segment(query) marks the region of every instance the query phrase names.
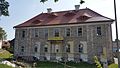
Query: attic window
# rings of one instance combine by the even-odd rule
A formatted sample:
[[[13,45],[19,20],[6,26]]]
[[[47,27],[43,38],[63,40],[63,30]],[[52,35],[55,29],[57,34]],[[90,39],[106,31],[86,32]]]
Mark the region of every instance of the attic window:
[[[80,16],[76,19],[81,20],[86,20],[90,18],[90,17],[83,15],[84,16]]]
[[[36,20],[31,23],[33,24],[37,24],[43,21],[39,20]]]
[[[74,16],[76,14],[71,11],[70,11],[67,13],[63,15],[67,17],[70,16]]]
[[[48,17],[50,18],[54,18],[57,17],[57,13],[51,13],[51,15],[50,13]]]

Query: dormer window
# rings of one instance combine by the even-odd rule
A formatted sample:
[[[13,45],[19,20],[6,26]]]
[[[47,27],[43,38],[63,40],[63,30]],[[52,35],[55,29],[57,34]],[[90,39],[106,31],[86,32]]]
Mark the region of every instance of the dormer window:
[[[76,14],[72,12],[74,11],[70,11],[65,14],[64,15],[64,16],[69,17],[70,16],[74,16]]]
[[[85,13],[84,13],[78,17],[77,20],[82,21],[89,19],[91,16],[89,14]]]
[[[48,17],[49,18],[53,18],[57,17],[57,13],[50,13]]]
[[[43,21],[41,20],[36,20],[31,23],[33,24],[37,24]]]
[[[81,21],[89,19],[89,18],[90,17],[86,16],[82,15],[84,16],[80,16],[76,19],[78,20],[82,20]]]

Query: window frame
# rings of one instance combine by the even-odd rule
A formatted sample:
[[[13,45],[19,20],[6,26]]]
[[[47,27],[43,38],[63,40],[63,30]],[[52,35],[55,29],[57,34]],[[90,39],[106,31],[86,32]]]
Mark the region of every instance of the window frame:
[[[22,30],[22,38],[25,38],[25,30]]]
[[[44,47],[44,52],[48,52],[48,47]]]
[[[78,51],[79,53],[83,53],[83,46],[84,46],[81,42],[78,47]]]
[[[81,27],[77,27],[77,36],[82,36],[83,34],[83,28]],[[80,29],[82,30],[79,30]],[[80,32],[80,33],[79,34],[79,32]]]
[[[21,46],[21,52],[25,52],[25,47],[23,46]]]
[[[49,34],[48,33],[48,29],[44,29],[44,36],[47,38]]]
[[[54,37],[60,37],[60,29],[59,28],[55,28],[54,31]],[[58,33],[57,31],[58,29]]]
[[[65,35],[66,37],[70,37],[71,35],[71,28],[66,28],[65,29]],[[69,29],[69,31],[67,30]]]
[[[39,33],[38,29],[35,29],[35,34],[34,35],[35,37],[39,37]]]
[[[67,44],[65,48],[66,48],[66,52],[68,53],[72,52],[70,50],[70,44]]]
[[[38,51],[38,47],[36,45],[34,48],[34,52],[37,53]]]
[[[97,26],[96,29],[97,36],[101,36],[102,34],[102,30],[101,26]]]

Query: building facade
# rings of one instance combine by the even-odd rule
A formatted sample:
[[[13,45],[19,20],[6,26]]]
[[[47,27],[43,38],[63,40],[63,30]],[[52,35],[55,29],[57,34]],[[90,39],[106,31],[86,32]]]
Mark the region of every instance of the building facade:
[[[116,41],[117,40],[113,41],[113,52],[117,52],[117,42]],[[120,48],[120,40],[118,40],[118,44]]]
[[[21,57],[27,60],[32,61],[38,59],[36,60],[45,61],[43,60],[57,61],[55,60],[63,61],[67,60],[68,61],[77,61],[75,62],[84,61],[89,62],[93,61],[93,57],[98,55],[99,59],[103,54],[103,49],[106,48],[106,56],[108,60],[111,60],[112,58],[112,41],[111,24],[112,24],[114,20],[111,19],[103,16],[88,8],[84,8],[86,9],[71,10],[67,11],[53,12],[49,11],[48,13],[42,13],[31,19],[21,24],[14,27],[15,29],[15,37],[14,56],[17,57]]]

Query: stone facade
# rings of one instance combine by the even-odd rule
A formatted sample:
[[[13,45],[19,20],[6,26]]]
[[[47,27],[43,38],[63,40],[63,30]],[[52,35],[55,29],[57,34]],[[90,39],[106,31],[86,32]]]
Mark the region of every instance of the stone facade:
[[[106,48],[106,52],[108,61],[112,59],[112,39],[111,26],[112,22],[106,22],[102,23],[98,22],[100,23],[81,24],[62,25],[46,26],[30,27],[16,28],[15,31],[15,39],[14,56],[17,57],[21,57],[24,59],[31,61],[36,60],[36,59],[41,61],[45,60],[49,60],[54,61],[58,60],[62,61],[63,60],[74,61],[78,62],[82,60],[83,61],[89,62],[93,61],[93,57],[96,56],[97,56],[100,58],[103,54],[103,48]],[[59,35],[58,39],[54,39],[55,38],[54,33],[55,35],[55,29],[58,29]],[[70,28],[70,36],[66,36],[66,29],[69,28]],[[78,29],[79,27],[82,28],[82,33],[79,37],[78,34]],[[99,36],[97,33],[97,28],[100,27],[101,34]],[[69,46],[69,47],[67,46],[68,44]],[[47,35],[48,33],[48,37]],[[50,39],[51,37],[52,39]]]
[[[113,42],[113,52],[117,52],[117,44],[116,40],[114,41]],[[118,42],[119,48],[120,46],[120,39]]]

